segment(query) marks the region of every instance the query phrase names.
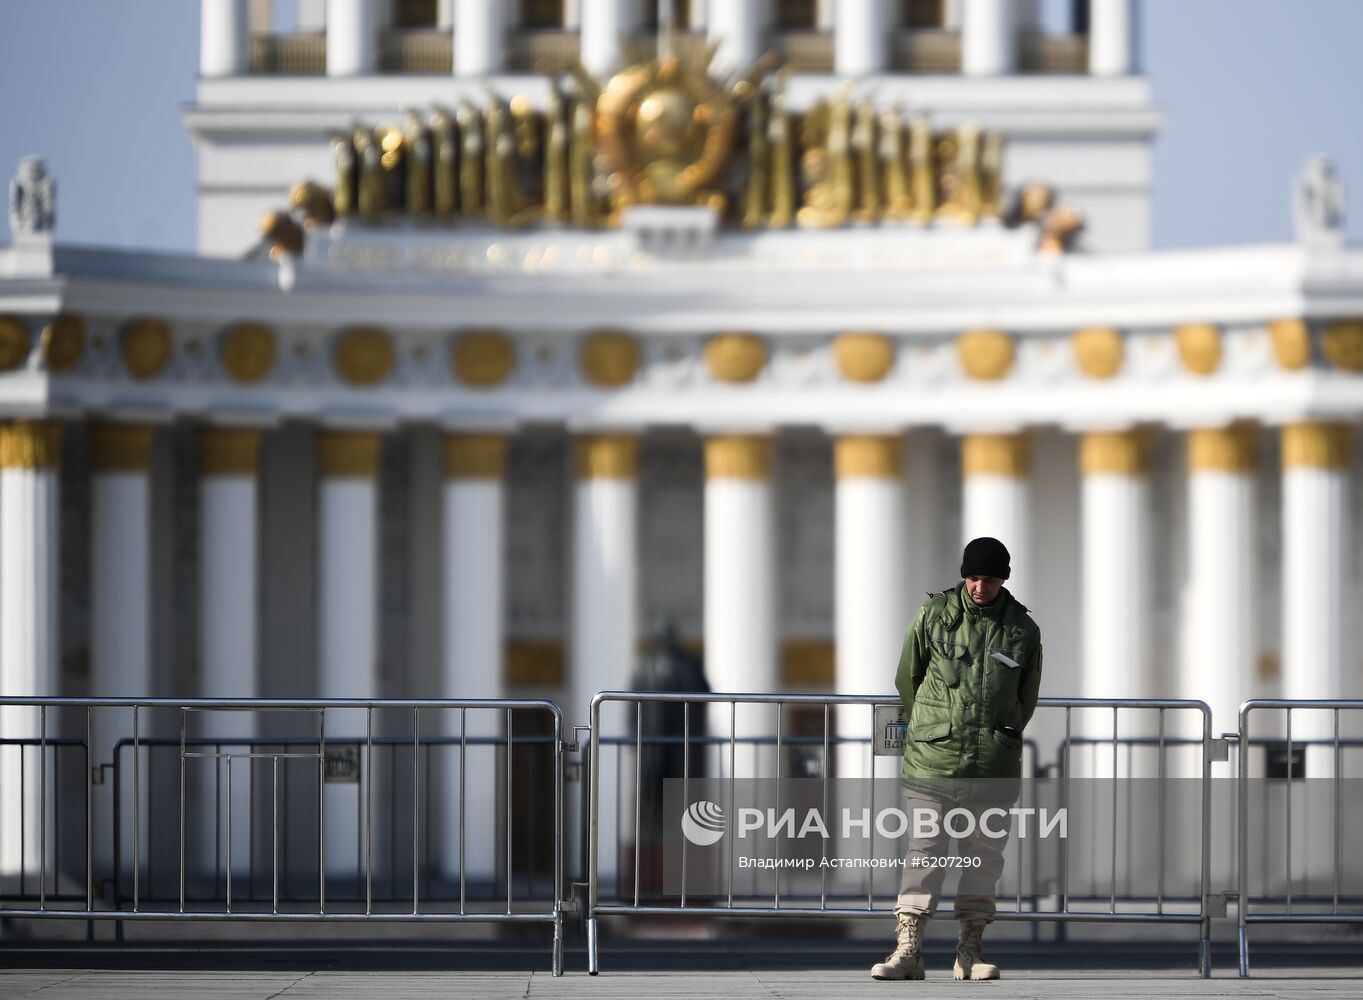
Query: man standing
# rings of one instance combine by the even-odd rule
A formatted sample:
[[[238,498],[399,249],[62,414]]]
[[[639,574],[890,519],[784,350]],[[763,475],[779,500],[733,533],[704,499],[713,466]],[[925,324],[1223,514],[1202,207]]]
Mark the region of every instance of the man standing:
[[[961,880],[954,904],[959,933],[954,970],[955,980],[998,979],[998,968],[981,960],[982,932],[994,916],[996,883],[1003,869],[1008,823],[989,810],[1005,810],[1016,801],[1021,771],[1022,732],[1035,710],[1042,672],[1041,632],[1026,610],[1002,584],[1010,576],[1009,552],[999,540],[982,536],[966,544],[960,570],[963,580],[953,589],[929,595],[906,634],[895,680],[908,722],[901,776],[904,807],[916,836],[910,842],[896,906],[897,949],[870,971],[874,979],[923,980],[922,931],[939,902],[950,838],[942,821],[948,810],[964,808],[974,817],[973,833],[958,840]]]

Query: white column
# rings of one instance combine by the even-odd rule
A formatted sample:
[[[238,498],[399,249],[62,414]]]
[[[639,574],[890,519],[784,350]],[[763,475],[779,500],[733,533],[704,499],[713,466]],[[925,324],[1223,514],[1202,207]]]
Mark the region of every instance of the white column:
[[[1213,731],[1217,734],[1236,730],[1239,704],[1253,694],[1253,678],[1259,652],[1255,510],[1256,441],[1252,427],[1235,427],[1193,430],[1188,437],[1188,491],[1189,587],[1185,609],[1188,629],[1180,697],[1204,700],[1212,710]]]
[[[907,531],[902,461],[904,442],[899,436],[842,436],[834,442],[836,484],[835,507],[835,594],[836,690],[839,694],[870,695],[891,693],[902,640],[913,613],[907,593]],[[836,774],[841,778],[872,777],[874,758],[868,745],[840,744]],[[838,734],[863,740],[872,734],[873,720],[871,709],[854,705],[838,711]],[[885,757],[887,773],[896,774],[897,760]]]
[[[636,23],[636,0],[581,0],[580,56],[585,69],[603,78],[619,68],[622,59],[621,42],[632,34]]]
[[[565,708],[565,725],[587,724],[590,698],[600,690],[627,687],[637,657],[637,438],[631,435],[584,436],[575,441],[577,481],[574,496],[573,593],[569,704]]]
[[[1089,29],[1089,70],[1095,76],[1120,76],[1132,73],[1134,69],[1134,16],[1132,0],[1090,0]]]
[[[57,471],[60,459],[60,426],[54,423],[23,422],[0,427],[0,695],[11,697],[52,697],[58,695],[58,548],[60,540]],[[40,793],[39,750],[0,746],[0,876],[38,875],[42,858],[40,808],[46,806]],[[41,737],[41,709],[34,707],[0,708],[0,733],[14,739]],[[49,712],[46,735],[56,737],[58,719]],[[51,845],[46,852],[47,869],[54,872]],[[54,824],[48,817],[49,845]]]
[[[1015,63],[1015,14],[1013,0],[961,0],[962,42],[962,72],[968,76],[984,76],[1005,75],[1013,71]]]
[[[872,75],[883,72],[886,67],[888,54],[887,9],[886,0],[843,0],[838,5],[837,16],[834,26],[835,50],[835,72],[840,75],[854,77]]]
[[[453,29],[455,20],[455,0],[438,0],[437,9],[437,20],[436,25],[439,30],[448,31]]]
[[[374,0],[328,0],[326,36],[327,53],[326,57],[327,73],[331,76],[360,76],[374,72],[376,65],[376,45],[377,23]]]
[[[380,436],[373,432],[325,431],[318,435],[318,562],[317,695],[322,698],[373,698],[379,695],[376,671],[378,651],[377,488]],[[361,784],[327,783],[324,794],[325,826],[325,862],[328,874],[345,880],[361,876],[364,845],[362,831],[357,835],[363,781],[380,780],[368,762],[363,760]],[[356,746],[366,733],[364,713],[333,709],[326,713],[327,742]]]
[[[771,475],[771,439],[766,435],[713,436],[705,441],[706,481],[704,503],[704,634],[706,675],[712,691],[728,693],[773,693],[780,689],[776,628],[776,572]],[[738,706],[733,722],[736,737],[774,737],[776,714],[765,706]],[[740,749],[735,766],[738,776],[773,776],[766,755]],[[710,736],[729,736],[731,726],[730,707],[716,704],[709,715]]]
[[[580,29],[582,18],[582,6],[583,0],[564,0],[563,13],[563,28],[567,31],[576,31]]]
[[[964,439],[962,452],[964,484],[963,497],[962,542],[981,536],[991,536],[1000,540],[1009,550],[1011,575],[1005,585],[1010,592],[1025,604],[1029,596],[1030,576],[1034,570],[1031,558],[1029,455],[1028,439],[1025,434],[969,435]]]
[[[258,501],[257,480],[260,432],[252,429],[204,428],[198,434],[200,473],[199,577],[200,587],[200,695],[213,698],[258,698]],[[270,774],[244,756],[258,732],[258,718],[254,713],[213,711],[202,713],[198,734],[205,739],[245,740],[249,743],[222,743],[220,752],[236,756],[234,761],[200,759],[187,764],[187,783],[197,788],[200,814],[198,829],[186,836],[195,845],[201,872],[224,881],[228,871],[228,802],[231,807],[230,869],[235,881],[249,873],[253,772],[268,784]]]
[[[1292,699],[1337,699],[1349,693],[1347,672],[1356,662],[1356,651],[1346,650],[1345,643],[1357,605],[1350,565],[1353,544],[1350,500],[1351,430],[1347,425],[1305,422],[1282,428],[1283,493],[1282,498],[1283,696]],[[1330,738],[1333,724],[1329,712],[1294,712],[1291,727],[1294,738]],[[1330,748],[1324,746],[1307,751],[1307,773],[1310,778],[1328,777],[1333,773]]]
[[[443,649],[440,697],[458,700],[505,697],[503,678],[505,633],[503,552],[505,491],[504,482],[506,438],[493,434],[453,434],[444,438],[445,480],[443,491]],[[461,762],[458,747],[439,753],[442,794],[439,799],[439,855],[444,875],[454,881],[463,869],[468,880],[485,883],[496,873],[498,846],[506,831],[503,823],[505,772],[498,769],[499,746],[474,743]],[[484,740],[505,735],[501,711],[468,711],[463,717],[462,736]],[[438,721],[444,736],[461,737],[461,713],[449,712]],[[464,786],[462,819],[460,796],[461,773]]]
[[[1150,642],[1151,592],[1149,492],[1145,438],[1139,431],[1085,433],[1081,439],[1082,505],[1081,547],[1082,555],[1081,696],[1096,698],[1145,698],[1163,695],[1158,677],[1153,671]]]
[[[461,77],[485,76],[499,72],[503,68],[504,46],[503,4],[498,0],[456,0],[454,31],[454,73]]]
[[[153,697],[150,666],[150,472],[152,433],[151,427],[107,424],[91,426],[89,437],[92,484],[91,538],[91,695],[95,697]],[[141,814],[139,858],[144,877],[147,863],[147,791],[146,750],[137,766],[142,769],[139,801],[133,797],[133,752],[131,746],[119,757],[122,801],[120,805],[121,869],[125,876],[132,874],[133,809]],[[119,740],[134,737],[132,711],[103,709],[94,712],[92,765],[113,760],[113,748]],[[109,783],[107,792],[95,796],[95,864],[107,874],[113,858],[113,786]],[[137,730],[140,737],[152,736],[147,713],[139,713]]]
[[[815,20],[816,29],[821,32],[836,31],[837,15],[837,6],[834,0],[817,0]]]
[[[763,5],[760,0],[712,0],[708,8],[707,33],[709,42],[719,44],[711,69],[719,77],[746,71],[761,54],[763,42]]]
[[[249,68],[250,52],[247,0],[201,0],[201,27],[200,75],[205,78],[228,77],[242,74]]]

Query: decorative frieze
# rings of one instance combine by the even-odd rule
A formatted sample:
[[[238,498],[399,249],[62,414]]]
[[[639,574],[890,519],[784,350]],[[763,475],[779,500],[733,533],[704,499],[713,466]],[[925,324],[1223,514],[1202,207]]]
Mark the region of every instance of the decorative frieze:
[[[1330,323],[1326,326],[1322,336],[1322,352],[1325,358],[1331,365],[1340,370],[1353,373],[1363,372],[1363,319],[1345,319]]]
[[[86,323],[81,315],[73,313],[60,313],[45,326],[41,336],[41,349],[44,362],[50,373],[63,374],[73,369],[80,359],[86,342]]]
[[[1223,355],[1222,334],[1219,327],[1208,323],[1192,323],[1177,327],[1174,334],[1179,359],[1185,369],[1194,374],[1205,376],[1213,374],[1221,364]]]
[[[119,346],[121,356],[127,372],[135,379],[146,380],[159,376],[167,366],[172,355],[172,338],[170,326],[163,319],[152,317],[141,317],[129,321],[122,330]]]
[[[1121,333],[1114,328],[1102,327],[1091,327],[1076,331],[1071,338],[1071,347],[1076,366],[1083,375],[1096,379],[1111,379],[1121,371],[1124,359],[1124,345]]]
[[[392,370],[394,362],[394,350],[391,337],[387,332],[376,327],[351,327],[340,334],[335,344],[333,354],[333,364],[338,376],[350,385],[358,387],[371,387],[384,381]]]
[[[14,316],[0,315],[0,371],[10,371],[22,366],[29,354],[31,342],[27,328],[21,319]]]
[[[256,322],[241,322],[230,327],[223,335],[220,345],[219,354],[224,372],[234,381],[247,384],[257,382],[271,371],[275,363],[277,353],[276,340],[273,330],[265,324]]]
[[[1308,324],[1302,319],[1290,318],[1271,321],[1268,326],[1274,357],[1278,365],[1285,370],[1295,371],[1307,368],[1311,360],[1311,342]]]
[[[705,345],[703,354],[706,365],[715,380],[731,384],[738,384],[752,382],[761,371],[767,361],[767,348],[763,339],[751,334],[734,332],[714,336]]]
[[[957,353],[962,369],[970,379],[985,381],[997,381],[1008,375],[1012,369],[1015,359],[1015,348],[1011,337],[1002,331],[994,330],[977,330],[963,333],[957,338]]]
[[[597,331],[584,338],[579,351],[579,368],[586,381],[599,388],[617,388],[633,381],[640,367],[640,347],[636,338],[622,331]]]
[[[833,342],[833,351],[838,369],[844,378],[852,382],[867,384],[878,382],[884,379],[894,364],[894,345],[890,338],[881,334],[866,332],[850,332],[839,335]]]
[[[476,330],[464,332],[455,338],[451,353],[451,372],[458,381],[476,388],[489,388],[499,385],[509,377],[516,364],[516,350],[510,338],[503,332],[496,330]]]

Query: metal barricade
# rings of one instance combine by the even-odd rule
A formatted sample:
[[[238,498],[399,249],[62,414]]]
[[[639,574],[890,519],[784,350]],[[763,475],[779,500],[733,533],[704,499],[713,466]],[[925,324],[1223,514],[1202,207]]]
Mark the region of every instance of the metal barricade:
[[[1350,794],[1345,782],[1345,752],[1363,750],[1357,733],[1363,730],[1363,700],[1311,700],[1255,699],[1244,702],[1239,710],[1239,741],[1237,791],[1237,916],[1240,977],[1249,976],[1249,926],[1253,924],[1363,924],[1363,862],[1351,857],[1354,891],[1345,888],[1345,842],[1363,829],[1363,795]],[[1271,713],[1281,713],[1282,735],[1276,738],[1253,738],[1253,719]],[[1251,857],[1256,846],[1264,848],[1265,863],[1257,896],[1251,883]],[[1325,796],[1328,816],[1312,815],[1310,801]],[[1281,870],[1270,869],[1269,862],[1277,852],[1272,840],[1281,835]],[[1349,738],[1341,729],[1341,713],[1349,713],[1354,736]],[[1254,767],[1254,751],[1262,751],[1262,767]]]
[[[0,917],[127,921],[252,921],[547,923],[552,929],[552,974],[563,972],[565,744],[559,707],[544,700],[0,699]],[[546,885],[518,866],[516,831],[544,842],[520,845],[519,862],[548,854],[552,870]],[[255,728],[266,717],[307,732],[264,738]],[[402,728],[402,735],[376,733],[376,725]],[[238,858],[249,858],[249,872],[233,871]],[[208,737],[189,734],[200,726],[214,729]],[[72,833],[73,809],[84,829]],[[535,810],[536,794],[552,800]],[[387,846],[388,864],[374,856]],[[387,876],[376,892],[376,871]],[[375,824],[376,803],[386,821]]]
[[[731,870],[726,892],[687,893],[688,837],[679,838],[681,880],[679,891],[641,890],[642,765],[646,750],[677,742],[677,737],[644,733],[645,705],[682,705],[682,735],[671,765],[680,767],[681,801],[689,804],[695,753],[718,764],[716,777],[732,786],[741,747],[752,757],[744,769],[754,776],[782,778],[786,754],[794,746],[814,755],[824,811],[828,811],[833,757],[841,746],[869,741],[871,734],[850,740],[844,726],[835,733],[834,714],[854,708],[873,715],[876,706],[898,706],[898,697],[602,692],[591,703],[584,841],[588,882],[586,906],[588,973],[599,970],[599,917],[612,915],[765,918],[883,918],[893,912],[893,893],[876,892],[872,875],[867,892],[829,885],[822,864],[817,888],[783,892],[778,871],[775,891],[734,891]],[[1117,700],[1041,699],[1036,715],[1063,713],[1063,738],[1056,770],[1061,805],[1066,807],[1074,779],[1072,756],[1077,745],[1111,747],[1111,785],[1120,776],[1119,749],[1125,741],[1119,733],[1118,716],[1141,715],[1150,737],[1141,741],[1157,758],[1149,776],[1162,803],[1170,776],[1165,760],[1178,750],[1189,750],[1194,758],[1186,769],[1193,796],[1198,847],[1191,857],[1190,890],[1182,896],[1165,894],[1162,855],[1158,883],[1151,892],[1118,894],[1118,796],[1111,793],[1112,841],[1106,848],[1113,877],[1107,895],[1070,893],[1068,841],[1061,839],[1056,878],[1043,883],[1033,862],[1032,884],[1024,885],[1022,851],[1018,847],[1016,883],[1011,892],[998,894],[998,920],[1023,921],[1196,925],[1199,933],[1198,968],[1204,978],[1210,975],[1210,929],[1211,763],[1225,746],[1212,739],[1210,709],[1201,701],[1156,699]],[[603,797],[607,819],[632,821],[634,845],[609,860],[627,874],[606,881],[603,868]],[[1110,738],[1074,734],[1071,716],[1075,713],[1111,713]],[[756,733],[736,720],[759,705],[775,713],[775,732]],[[785,731],[789,711],[812,713],[817,732],[792,739]],[[632,743],[633,771],[620,762],[609,775],[603,772],[603,752],[614,746],[630,751]],[[632,734],[606,731],[602,716],[606,706],[617,706]],[[1168,713],[1191,718],[1189,739],[1165,732]],[[699,736],[697,723],[701,717],[719,720],[721,732]],[[1106,723],[1084,727],[1092,732],[1106,731]]]

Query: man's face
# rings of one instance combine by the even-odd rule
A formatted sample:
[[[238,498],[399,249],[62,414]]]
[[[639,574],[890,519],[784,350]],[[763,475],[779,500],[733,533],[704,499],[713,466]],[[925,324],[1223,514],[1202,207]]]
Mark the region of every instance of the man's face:
[[[1001,578],[980,576],[967,576],[965,580],[966,591],[977,606],[984,606],[993,602],[997,597],[1002,587],[1004,582]]]

